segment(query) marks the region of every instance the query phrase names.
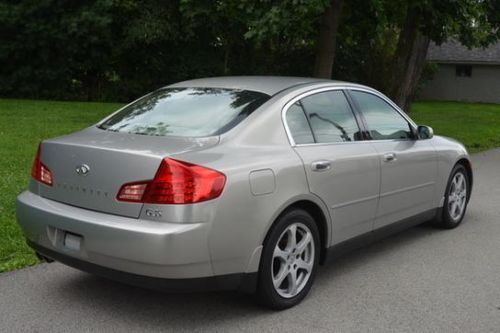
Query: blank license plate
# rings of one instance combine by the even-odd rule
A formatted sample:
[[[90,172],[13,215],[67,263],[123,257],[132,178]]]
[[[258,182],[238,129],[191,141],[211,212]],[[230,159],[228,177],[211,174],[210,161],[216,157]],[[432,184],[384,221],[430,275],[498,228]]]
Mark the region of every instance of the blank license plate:
[[[69,249],[76,251],[79,251],[80,249],[82,237],[74,234],[68,233],[66,233],[64,239],[64,246],[68,248]]]

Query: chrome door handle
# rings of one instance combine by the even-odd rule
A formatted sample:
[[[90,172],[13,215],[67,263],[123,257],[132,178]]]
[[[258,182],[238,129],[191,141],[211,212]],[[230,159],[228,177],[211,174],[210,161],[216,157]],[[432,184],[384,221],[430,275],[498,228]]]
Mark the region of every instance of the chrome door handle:
[[[396,160],[396,154],[394,153],[386,153],[385,155],[384,153],[383,159],[384,157],[384,161],[389,162],[391,162]]]
[[[323,160],[319,161],[316,161],[311,164],[311,167],[313,171],[325,171],[330,169],[331,167],[331,162],[327,160]]]

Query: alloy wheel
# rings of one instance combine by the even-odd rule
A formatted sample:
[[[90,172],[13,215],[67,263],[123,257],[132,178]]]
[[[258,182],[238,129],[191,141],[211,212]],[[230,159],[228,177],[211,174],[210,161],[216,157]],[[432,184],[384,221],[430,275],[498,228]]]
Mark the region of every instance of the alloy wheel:
[[[280,236],[273,252],[272,267],[271,271],[273,284],[276,291],[279,295],[285,298],[291,298],[299,294],[306,285],[311,275],[313,269],[315,256],[315,250],[314,239],[310,230],[307,226],[301,223],[293,223],[286,228]]]
[[[467,197],[467,182],[463,173],[457,172],[453,177],[451,185],[449,189],[448,198],[448,212],[450,216],[454,221],[458,221],[462,216],[465,210]]]

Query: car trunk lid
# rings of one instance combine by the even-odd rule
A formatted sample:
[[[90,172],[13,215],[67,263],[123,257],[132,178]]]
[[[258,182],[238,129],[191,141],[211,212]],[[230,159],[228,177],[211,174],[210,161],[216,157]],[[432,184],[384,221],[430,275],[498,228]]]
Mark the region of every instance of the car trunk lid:
[[[138,217],[142,208],[142,203],[123,202],[116,200],[116,196],[122,185],[126,183],[153,179],[163,158],[185,152],[205,149],[218,144],[218,137],[199,138],[138,135],[106,131],[93,127],[74,134],[42,142],[41,156],[43,163],[51,170],[53,177],[53,186],[48,186],[43,184],[39,184],[39,194],[43,197],[60,202],[87,209],[130,217]]]

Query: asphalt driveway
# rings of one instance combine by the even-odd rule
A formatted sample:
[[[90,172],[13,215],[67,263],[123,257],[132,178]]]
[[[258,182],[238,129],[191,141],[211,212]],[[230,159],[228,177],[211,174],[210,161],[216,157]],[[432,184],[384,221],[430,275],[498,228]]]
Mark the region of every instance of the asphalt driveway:
[[[42,265],[0,275],[0,332],[137,331],[307,331],[311,332],[326,331],[344,332],[356,331],[401,332],[405,331],[474,332],[500,332],[500,149],[475,155],[472,161],[476,176],[473,196],[463,224],[457,229],[449,231],[436,230],[427,226],[419,226],[355,252],[321,269],[310,295],[301,305],[283,312],[274,312],[259,308],[244,295],[233,293],[185,294],[164,294],[124,285],[89,275],[56,263]]]

